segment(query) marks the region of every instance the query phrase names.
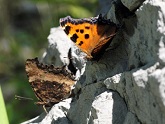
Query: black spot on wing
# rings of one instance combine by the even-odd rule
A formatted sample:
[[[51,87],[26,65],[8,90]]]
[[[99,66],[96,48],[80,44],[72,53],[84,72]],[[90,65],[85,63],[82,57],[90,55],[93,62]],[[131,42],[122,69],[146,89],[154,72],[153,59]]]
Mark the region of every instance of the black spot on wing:
[[[68,35],[71,27],[70,26],[66,26],[64,30],[67,35]]]
[[[77,45],[81,46],[83,43],[83,41],[79,41],[81,42]]]
[[[89,34],[85,34],[85,39],[88,39],[89,38]]]
[[[80,29],[80,33],[84,33],[84,30],[82,29]]]
[[[88,26],[86,26],[85,29],[90,29],[90,27]]]
[[[73,34],[73,36],[69,38],[72,40],[72,41],[76,43],[77,42],[77,38],[78,38],[77,34]]]
[[[79,32],[79,29],[76,29],[76,32]]]

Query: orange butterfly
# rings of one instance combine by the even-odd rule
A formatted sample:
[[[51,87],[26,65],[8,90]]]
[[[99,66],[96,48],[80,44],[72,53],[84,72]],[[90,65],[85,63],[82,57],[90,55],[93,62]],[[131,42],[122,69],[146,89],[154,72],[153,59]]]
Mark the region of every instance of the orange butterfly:
[[[62,28],[63,28],[65,32],[69,37],[81,50],[87,54],[87,58],[99,58],[101,54],[102,55],[105,50],[109,45],[112,39],[115,35],[117,30],[117,25],[109,20],[110,19],[104,19],[101,14],[99,16],[95,17],[80,19],[73,19],[69,16],[60,19],[60,24]]]

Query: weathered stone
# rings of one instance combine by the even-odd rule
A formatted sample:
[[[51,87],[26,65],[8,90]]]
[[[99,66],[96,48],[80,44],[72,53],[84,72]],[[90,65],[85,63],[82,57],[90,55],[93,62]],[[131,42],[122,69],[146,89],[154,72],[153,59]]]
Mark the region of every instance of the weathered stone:
[[[35,118],[22,123],[20,124],[38,124],[36,123],[45,124],[54,124],[52,123],[57,124],[70,124],[70,120],[68,119],[66,115],[70,107],[71,99],[66,99],[68,100],[65,100],[57,104],[52,107],[48,114],[44,113],[46,112],[43,113],[39,116]]]
[[[85,68],[79,66],[79,70],[86,69],[81,74],[80,78],[76,83],[74,91],[75,95],[67,111],[67,123],[78,124],[96,124],[100,123],[109,124],[113,123],[114,124],[137,124],[141,123],[150,124],[161,124],[165,123],[165,66],[165,19],[165,3],[160,0],[148,1],[137,1],[122,1],[129,10],[134,10],[134,15],[120,16],[121,20],[116,22],[122,22],[122,26],[117,33],[115,38],[113,40],[117,45],[114,50],[108,49],[99,61],[88,61]],[[111,15],[115,9],[113,5],[113,8],[109,8],[107,16],[117,21],[116,15]],[[45,122],[41,124],[46,124],[46,117],[56,115],[58,111],[51,112],[55,108],[54,106],[45,118]],[[58,124],[57,118],[53,118],[51,122],[49,118],[47,123],[51,123],[55,122]],[[84,65],[85,61],[78,60],[77,62]],[[114,45],[111,44],[109,48],[110,48]]]
[[[135,10],[142,5],[142,3],[146,0],[121,0],[122,3],[131,11]]]

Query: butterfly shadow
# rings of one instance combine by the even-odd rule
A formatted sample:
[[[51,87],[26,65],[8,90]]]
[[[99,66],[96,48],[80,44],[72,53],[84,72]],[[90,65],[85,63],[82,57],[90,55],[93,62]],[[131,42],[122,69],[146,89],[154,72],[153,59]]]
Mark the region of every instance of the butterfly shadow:
[[[124,123],[125,120],[128,112],[128,109],[126,104],[124,100],[119,94],[119,93],[114,91],[114,93],[112,93],[113,103],[112,109],[113,107],[112,112],[112,124],[113,124],[120,123],[118,124]]]

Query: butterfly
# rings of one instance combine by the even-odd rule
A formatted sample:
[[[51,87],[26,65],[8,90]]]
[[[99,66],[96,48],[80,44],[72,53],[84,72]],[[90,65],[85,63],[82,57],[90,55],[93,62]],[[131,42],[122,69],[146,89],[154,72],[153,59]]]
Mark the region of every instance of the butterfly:
[[[108,19],[104,19],[101,14],[96,17],[87,18],[79,19],[74,19],[69,16],[60,19],[60,24],[64,31],[68,36],[81,50],[87,54],[87,58],[91,59],[92,58],[99,58],[103,53],[107,47],[108,47],[116,33],[118,28],[117,25]]]
[[[52,65],[45,65],[39,62],[37,58],[33,59],[27,59],[25,67],[26,72],[29,79],[29,82],[35,94],[39,101],[37,102],[36,103],[36,104],[41,105],[43,105],[44,110],[46,110],[45,107],[50,107],[55,104],[67,98],[71,95],[71,87],[75,82],[73,75],[66,70],[65,66],[61,67],[55,67]]]

